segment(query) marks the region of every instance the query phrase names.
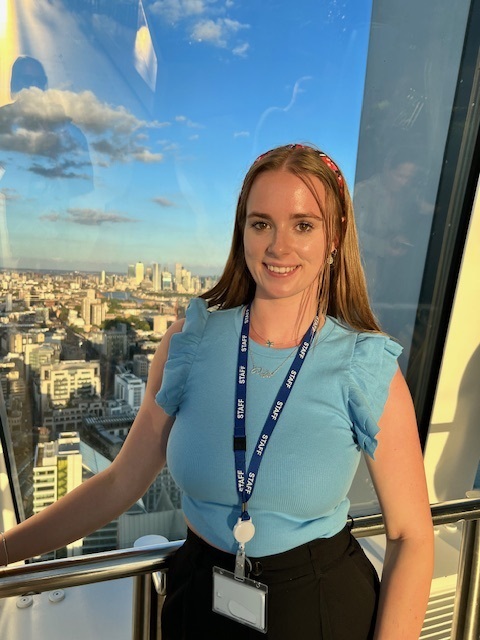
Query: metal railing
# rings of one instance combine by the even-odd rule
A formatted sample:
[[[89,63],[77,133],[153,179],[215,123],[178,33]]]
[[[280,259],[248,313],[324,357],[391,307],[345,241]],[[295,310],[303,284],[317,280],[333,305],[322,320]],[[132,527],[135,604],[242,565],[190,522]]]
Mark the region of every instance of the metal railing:
[[[157,593],[161,594],[164,584],[159,586],[160,577],[168,567],[168,559],[185,541],[180,540],[161,544],[79,556],[12,567],[0,571],[0,598],[22,595],[28,592],[40,592],[135,576],[132,640],[157,640],[156,606]],[[430,506],[434,526],[464,521],[460,553],[455,608],[451,640],[478,640],[480,631],[480,497],[438,503]],[[352,532],[357,538],[383,534],[385,530],[382,515],[378,514],[357,516],[351,519]],[[152,588],[151,574],[155,575],[156,588]]]

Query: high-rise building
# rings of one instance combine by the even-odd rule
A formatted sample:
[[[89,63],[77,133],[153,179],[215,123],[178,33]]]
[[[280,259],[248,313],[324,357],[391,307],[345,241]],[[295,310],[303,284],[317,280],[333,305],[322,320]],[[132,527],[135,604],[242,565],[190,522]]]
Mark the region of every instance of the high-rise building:
[[[33,475],[33,512],[38,513],[89,478],[105,469],[110,465],[110,461],[93,448],[80,440],[79,433],[74,431],[60,433],[56,441],[43,442],[38,445],[35,457]],[[114,549],[117,545],[117,521],[114,520],[85,538],[72,543],[65,549],[68,556],[86,553],[105,551]],[[46,554],[46,558],[50,558],[55,554]]]
[[[135,411],[138,411],[142,402],[145,392],[145,382],[133,374],[126,372],[128,373],[115,374],[114,391],[114,397],[118,400],[126,401],[131,408]]]
[[[152,275],[153,291],[160,291],[162,287],[161,276],[161,272],[160,265],[157,263],[153,263],[152,266]]]
[[[146,354],[135,354],[133,357],[133,372],[139,379],[146,380],[148,376],[150,365],[154,356],[151,352]]]
[[[192,285],[191,281],[192,277],[191,272],[185,269],[182,269],[181,276],[181,283],[184,291],[188,293],[192,292]]]
[[[87,325],[91,325],[91,305],[95,302],[96,298],[96,293],[95,289],[86,289],[86,294],[81,304],[81,316],[84,320]]]
[[[41,443],[38,444],[35,456],[33,472],[33,514],[38,513],[82,483],[82,457],[80,453],[80,440],[78,432],[65,432],[60,434],[57,441]],[[67,556],[81,554],[82,541],[78,540],[67,546]]]
[[[132,279],[130,278],[135,278],[135,265],[133,264],[129,264],[127,268],[127,278]]]
[[[175,266],[175,286],[177,291],[179,287],[182,283],[182,273],[183,267],[180,263],[176,263]]]
[[[162,290],[167,291],[172,291],[173,289],[173,281],[171,272],[167,271],[163,271],[162,274]]]
[[[99,300],[96,300],[95,303],[91,304],[90,309],[90,321],[92,325],[99,326],[103,323],[106,317],[107,308],[107,304]]]
[[[91,324],[90,323],[91,313],[91,300],[87,297],[82,300],[81,305],[81,316],[87,325]]]
[[[138,261],[135,265],[135,281],[138,286],[143,280],[145,276],[145,268],[143,263]]]
[[[192,276],[191,279],[191,285],[192,293],[196,294],[201,292],[201,280],[199,276]]]
[[[80,440],[78,432],[65,432],[60,434],[57,441],[42,443],[38,444],[35,456],[33,481],[34,493],[33,509],[34,513],[38,513],[77,486],[82,483],[82,461],[80,453]]]
[[[122,360],[127,356],[128,350],[127,326],[121,322],[116,329],[112,329],[101,332],[102,336],[102,354],[109,360]]]

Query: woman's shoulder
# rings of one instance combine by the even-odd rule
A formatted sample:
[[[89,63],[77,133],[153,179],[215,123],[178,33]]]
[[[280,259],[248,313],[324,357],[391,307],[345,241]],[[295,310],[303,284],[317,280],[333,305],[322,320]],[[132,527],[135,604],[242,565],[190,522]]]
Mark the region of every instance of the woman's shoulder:
[[[345,365],[348,372],[350,386],[360,387],[375,394],[375,390],[383,383],[389,384],[392,377],[398,366],[397,360],[403,350],[402,346],[395,340],[386,334],[378,331],[363,331],[357,330],[334,318],[329,317],[329,321],[332,327],[328,335],[328,340],[332,345],[332,350]]]
[[[354,346],[355,352],[360,355],[365,352],[385,349],[394,352],[397,356],[402,352],[403,348],[396,339],[381,331],[355,329],[341,320],[331,316],[327,316],[326,324],[329,328],[328,333],[333,339],[347,341]]]
[[[168,340],[168,357],[164,366],[162,386],[156,397],[157,401],[169,415],[175,415],[183,399],[188,379],[199,350],[205,351],[217,345],[221,341],[225,341],[231,334],[226,330],[228,325],[233,328],[237,317],[242,312],[240,307],[226,310],[220,310],[208,307],[207,301],[201,298],[192,298],[187,308],[185,318],[177,321],[171,325],[165,336]]]

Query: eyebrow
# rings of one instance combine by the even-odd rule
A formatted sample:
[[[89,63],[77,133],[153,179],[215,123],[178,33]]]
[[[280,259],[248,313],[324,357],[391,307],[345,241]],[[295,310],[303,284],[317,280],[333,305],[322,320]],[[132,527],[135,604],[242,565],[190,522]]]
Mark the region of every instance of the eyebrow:
[[[290,218],[294,220],[299,219],[310,219],[323,220],[323,217],[313,213],[309,212],[305,213],[294,213],[290,215]],[[247,218],[255,217],[268,220],[272,219],[272,216],[266,213],[252,211],[252,212],[247,213]]]

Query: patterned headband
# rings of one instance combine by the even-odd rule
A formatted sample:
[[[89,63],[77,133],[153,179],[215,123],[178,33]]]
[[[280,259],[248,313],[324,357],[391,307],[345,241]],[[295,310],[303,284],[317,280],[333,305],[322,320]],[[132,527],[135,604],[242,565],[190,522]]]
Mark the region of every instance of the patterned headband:
[[[335,162],[325,153],[310,146],[299,144],[289,144],[285,147],[292,150],[297,149],[307,149],[316,153],[330,170],[333,171],[336,177],[340,192],[342,203],[344,203],[345,193],[343,176]],[[257,157],[253,164],[256,163],[277,149],[273,149],[264,153]]]

